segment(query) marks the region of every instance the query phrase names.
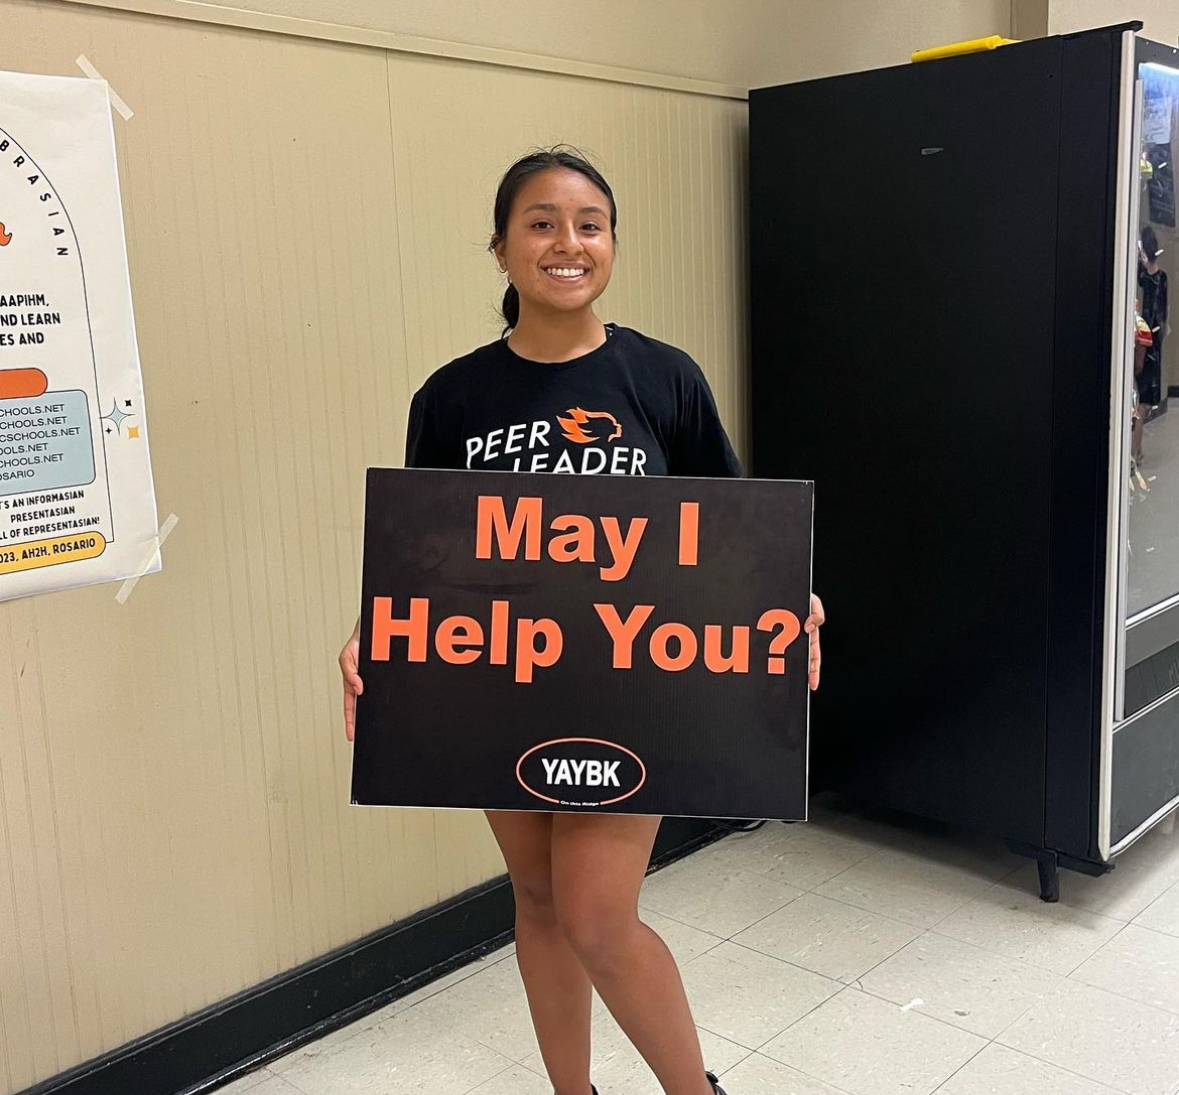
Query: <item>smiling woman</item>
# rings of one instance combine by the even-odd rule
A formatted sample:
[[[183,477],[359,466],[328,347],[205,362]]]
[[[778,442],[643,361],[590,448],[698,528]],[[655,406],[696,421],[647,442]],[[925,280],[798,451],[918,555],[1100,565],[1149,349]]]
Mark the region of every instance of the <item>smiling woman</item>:
[[[489,248],[509,282],[503,298],[504,336],[436,370],[417,393],[410,406],[406,466],[608,474],[737,477],[741,472],[704,375],[687,353],[633,330],[601,321],[592,308],[610,282],[616,251],[618,214],[614,194],[601,173],[575,151],[559,148],[526,155],[508,169],[497,190]],[[546,1070],[560,1095],[589,1095],[591,990],[595,988],[666,1090],[681,1095],[725,1095],[704,1065],[694,1023],[674,959],[661,939],[637,917],[637,900],[660,819],[647,815],[488,811],[487,818],[505,859],[515,895],[517,956]],[[556,764],[550,779],[541,763],[525,774],[535,794],[564,807],[603,805],[600,793],[576,791],[577,781],[590,770],[604,782],[615,746],[598,741],[590,757],[586,739],[561,739],[577,744],[573,754],[547,757]],[[346,724],[351,734],[355,698],[364,688],[358,674],[359,633],[357,629],[339,657],[344,676]],[[615,518],[602,518],[617,559],[625,543],[632,557],[643,529],[623,540]],[[806,622],[812,643],[812,688],[817,682],[817,631],[822,607]],[[557,539],[566,562],[584,555],[572,534]],[[527,522],[509,525],[500,500],[500,530],[518,543]],[[563,782],[547,796],[536,789]],[[550,652],[535,648],[538,666]]]

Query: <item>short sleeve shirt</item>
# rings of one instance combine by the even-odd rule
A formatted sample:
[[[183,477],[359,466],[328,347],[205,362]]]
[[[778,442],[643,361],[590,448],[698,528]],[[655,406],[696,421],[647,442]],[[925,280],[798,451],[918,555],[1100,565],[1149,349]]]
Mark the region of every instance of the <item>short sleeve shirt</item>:
[[[698,477],[740,477],[742,469],[720,421],[713,395],[699,366],[685,352],[625,327],[609,324],[605,343],[587,354],[563,363],[542,363],[519,357],[502,338],[440,367],[414,396],[410,410],[405,463],[410,467],[586,474],[668,475]]]

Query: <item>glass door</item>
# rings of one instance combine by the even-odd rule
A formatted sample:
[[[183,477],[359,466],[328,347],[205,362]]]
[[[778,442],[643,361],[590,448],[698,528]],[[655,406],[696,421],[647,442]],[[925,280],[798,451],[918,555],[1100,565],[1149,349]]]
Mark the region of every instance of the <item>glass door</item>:
[[[1113,403],[1111,434],[1110,526],[1105,739],[1102,750],[1101,851],[1115,855],[1179,803],[1179,662],[1179,333],[1171,337],[1171,277],[1179,272],[1179,230],[1176,205],[1175,166],[1179,143],[1179,50],[1128,35],[1124,46],[1115,279]]]
[[[1179,228],[1177,224],[1175,158],[1179,148],[1179,50],[1140,40],[1136,47],[1137,123],[1132,267],[1133,337],[1128,363],[1131,419],[1126,456],[1126,548],[1124,678],[1120,718],[1129,718],[1179,687],[1179,338],[1171,338],[1171,281],[1179,269]]]

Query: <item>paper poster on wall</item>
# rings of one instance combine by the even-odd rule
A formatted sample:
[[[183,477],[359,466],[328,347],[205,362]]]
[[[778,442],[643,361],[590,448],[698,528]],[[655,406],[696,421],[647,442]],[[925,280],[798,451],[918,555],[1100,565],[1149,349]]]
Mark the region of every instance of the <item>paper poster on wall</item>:
[[[158,571],[157,521],[119,193],[111,112],[105,81],[0,72],[0,600]]]

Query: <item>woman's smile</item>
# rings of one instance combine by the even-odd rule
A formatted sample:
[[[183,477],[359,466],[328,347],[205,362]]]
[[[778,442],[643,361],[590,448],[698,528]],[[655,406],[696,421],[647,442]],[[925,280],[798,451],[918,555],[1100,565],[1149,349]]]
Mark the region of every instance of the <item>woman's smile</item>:
[[[554,265],[542,267],[545,274],[555,281],[566,283],[575,283],[586,278],[590,272],[587,267],[573,265],[565,266],[558,266]]]

